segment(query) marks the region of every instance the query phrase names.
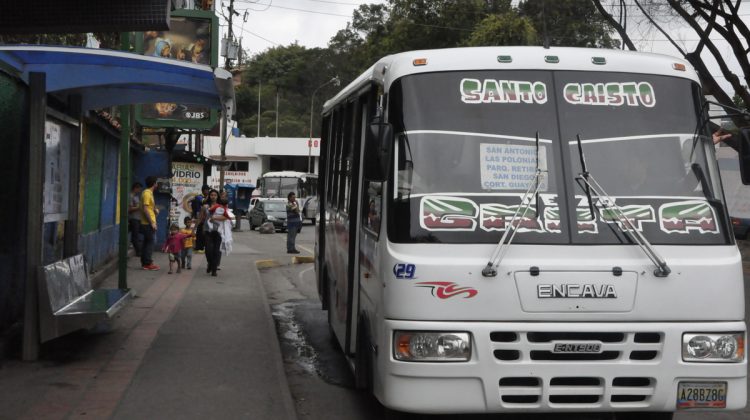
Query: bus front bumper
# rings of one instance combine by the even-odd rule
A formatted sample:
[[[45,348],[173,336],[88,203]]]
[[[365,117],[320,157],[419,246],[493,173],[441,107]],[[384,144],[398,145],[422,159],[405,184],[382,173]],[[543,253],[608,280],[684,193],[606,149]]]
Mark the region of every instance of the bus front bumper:
[[[466,322],[434,322],[386,320],[376,356],[374,389],[376,397],[387,407],[401,411],[424,413],[463,413],[575,411],[608,412],[618,411],[737,410],[745,407],[747,395],[747,359],[736,363],[686,362],[682,360],[682,333],[746,332],[745,322],[667,323],[522,323]],[[470,332],[472,337],[471,359],[467,362],[405,362],[394,359],[393,337],[396,330]],[[709,387],[718,386],[725,390],[723,401],[710,402],[725,408],[687,408],[684,400],[678,401],[678,391],[695,385]],[[556,343],[601,342],[601,352],[594,354],[559,355],[553,349]]]

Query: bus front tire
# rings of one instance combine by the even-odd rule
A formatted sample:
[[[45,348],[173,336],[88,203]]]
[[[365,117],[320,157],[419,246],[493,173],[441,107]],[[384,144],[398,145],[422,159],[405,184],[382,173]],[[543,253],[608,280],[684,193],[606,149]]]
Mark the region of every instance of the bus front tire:
[[[373,386],[373,356],[369,340],[369,336],[364,318],[361,318],[358,323],[357,334],[357,339],[355,353],[355,361],[354,384],[356,389],[372,392]]]

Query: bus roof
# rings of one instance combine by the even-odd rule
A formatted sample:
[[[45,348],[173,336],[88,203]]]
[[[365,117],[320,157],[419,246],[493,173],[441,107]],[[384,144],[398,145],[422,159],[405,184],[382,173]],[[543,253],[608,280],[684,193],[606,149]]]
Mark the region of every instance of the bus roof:
[[[546,48],[541,47],[499,46],[497,47],[477,47],[411,51],[387,56],[381,59],[324,104],[323,114],[327,112],[337,103],[374,81],[388,89],[393,81],[410,74],[446,71],[479,70],[563,70],[619,72],[653,74],[687,78],[699,83],[699,78],[692,66],[684,59],[660,54],[604,49],[561,47]],[[606,64],[595,64],[592,57],[602,57]],[[509,56],[512,61],[500,63],[498,56]],[[426,64],[417,66],[412,63],[417,59],[426,59]],[[545,59],[550,55],[559,58],[556,64]],[[684,65],[684,70],[676,70],[674,64]]]

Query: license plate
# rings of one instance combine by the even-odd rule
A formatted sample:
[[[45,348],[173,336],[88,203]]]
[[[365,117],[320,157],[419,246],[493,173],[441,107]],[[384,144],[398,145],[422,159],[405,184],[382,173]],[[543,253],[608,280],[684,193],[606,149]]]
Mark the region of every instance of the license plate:
[[[726,408],[727,386],[727,382],[681,382],[678,384],[677,401],[677,408],[681,409],[700,408]]]

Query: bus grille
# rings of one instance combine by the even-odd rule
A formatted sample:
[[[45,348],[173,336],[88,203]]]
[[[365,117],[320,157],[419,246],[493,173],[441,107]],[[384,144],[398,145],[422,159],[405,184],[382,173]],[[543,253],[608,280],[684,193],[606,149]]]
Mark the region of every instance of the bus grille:
[[[657,332],[554,332],[536,331],[520,332],[499,331],[490,333],[493,355],[497,360],[509,363],[529,361],[562,362],[560,363],[599,361],[655,361],[659,359],[662,351],[664,334]],[[574,346],[574,349],[563,349],[565,345]]]
[[[635,407],[644,406],[655,393],[655,379],[646,377],[616,377],[609,382],[602,378],[594,377],[552,377],[546,385],[541,377],[504,377],[499,380],[499,387],[502,404],[508,408],[531,408],[540,406],[544,399],[549,407],[575,405],[598,405],[608,396],[611,407]]]

